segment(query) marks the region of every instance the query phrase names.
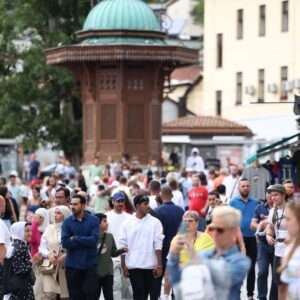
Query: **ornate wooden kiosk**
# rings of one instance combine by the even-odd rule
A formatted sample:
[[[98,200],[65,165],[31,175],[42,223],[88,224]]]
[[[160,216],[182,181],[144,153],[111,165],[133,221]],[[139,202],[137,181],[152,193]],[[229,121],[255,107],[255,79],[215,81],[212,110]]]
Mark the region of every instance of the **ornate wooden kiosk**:
[[[103,0],[91,10],[86,20],[82,31],[76,33],[83,41],[79,44],[62,46],[47,50],[47,64],[66,66],[72,70],[80,87],[83,110],[83,135],[84,163],[90,163],[94,155],[98,155],[102,162],[106,162],[109,154],[115,159],[121,157],[122,153],[128,153],[132,156],[137,156],[140,163],[145,164],[150,159],[159,159],[161,154],[161,107],[165,79],[176,67],[191,64],[198,63],[198,51],[184,47],[168,45],[157,18],[149,6],[140,0]]]

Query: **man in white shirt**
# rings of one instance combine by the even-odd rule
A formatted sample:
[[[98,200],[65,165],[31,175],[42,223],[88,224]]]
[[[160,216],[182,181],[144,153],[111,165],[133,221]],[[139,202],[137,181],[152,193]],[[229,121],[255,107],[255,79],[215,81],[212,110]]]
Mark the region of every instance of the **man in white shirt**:
[[[274,279],[274,284],[278,285],[278,293],[279,299],[284,299],[285,286],[280,279],[280,274],[277,270],[281,263],[282,257],[284,256],[287,246],[288,240],[286,227],[285,223],[286,215],[286,200],[285,196],[286,194],[284,186],[280,184],[276,184],[268,187],[267,191],[271,192],[271,196],[274,202],[274,207],[270,211],[268,217],[268,224],[266,230],[266,237],[268,244],[274,246],[275,250],[273,267],[274,273],[273,281]]]
[[[240,177],[238,173],[239,170],[237,165],[232,164],[229,169],[230,173],[231,174],[224,179],[222,184],[225,185],[226,189],[226,196],[229,201],[234,198],[239,196],[238,185],[238,184]]]
[[[125,197],[122,192],[118,192],[112,196],[112,203],[114,208],[106,214],[107,216],[108,228],[107,232],[112,234],[116,243],[117,248],[120,248],[119,240],[120,232],[120,228],[123,223],[128,219],[133,217],[131,215],[123,211],[125,202]],[[113,292],[114,296],[114,300],[122,300],[123,296],[126,291],[127,283],[123,275],[122,277],[121,261],[119,257],[113,258],[114,274]]]
[[[119,243],[121,247],[127,247],[129,252],[125,255],[122,255],[121,259],[124,276],[130,278],[133,291],[133,300],[147,300],[151,290],[154,278],[162,276],[162,243],[164,238],[162,225],[160,221],[149,214],[149,197],[142,195],[137,195],[134,199],[134,204],[136,208],[136,215],[127,220],[121,225]]]
[[[198,149],[197,148],[193,148],[191,152],[191,154],[188,158],[186,162],[186,168],[190,168],[194,171],[199,172],[204,172],[205,168],[204,162],[202,157],[198,154],[200,154]]]

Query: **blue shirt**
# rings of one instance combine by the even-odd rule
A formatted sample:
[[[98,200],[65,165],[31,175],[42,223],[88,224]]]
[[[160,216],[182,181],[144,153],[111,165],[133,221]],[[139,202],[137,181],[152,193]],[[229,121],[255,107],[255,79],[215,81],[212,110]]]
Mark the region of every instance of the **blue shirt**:
[[[251,197],[250,196],[247,202],[243,201],[240,196],[238,196],[230,201],[229,205],[241,211],[242,216],[241,223],[241,230],[243,237],[253,237],[255,236],[255,232],[250,228],[251,221],[255,210],[258,205],[258,201]]]
[[[169,250],[170,244],[173,238],[177,233],[179,227],[182,221],[182,218],[184,213],[183,209],[178,206],[177,206],[172,202],[166,202],[161,205],[154,210],[160,215],[160,220],[162,224],[165,237],[163,241],[163,250],[167,254]]]
[[[98,260],[97,248],[97,244],[99,237],[99,220],[94,216],[90,214],[85,212],[84,217],[81,222],[73,215],[67,218],[63,223],[62,228],[62,232],[61,237],[62,245],[67,251],[67,255],[65,261],[65,265],[72,268],[79,269],[88,269],[97,266]]]
[[[258,205],[255,210],[253,215],[253,219],[255,219],[259,222],[258,223],[262,220],[261,215],[263,215],[268,216],[269,214],[269,207],[267,203],[263,203],[263,204]]]
[[[244,278],[245,278],[250,267],[250,259],[242,254],[238,249],[236,245],[233,245],[232,248],[218,257],[215,257],[216,249],[200,251],[198,255],[202,263],[207,266],[210,271],[215,290],[216,299],[225,299],[224,295],[228,294],[227,300],[240,300],[240,291]],[[179,256],[170,255],[167,266],[170,284],[174,284],[180,281],[181,271],[179,264]]]

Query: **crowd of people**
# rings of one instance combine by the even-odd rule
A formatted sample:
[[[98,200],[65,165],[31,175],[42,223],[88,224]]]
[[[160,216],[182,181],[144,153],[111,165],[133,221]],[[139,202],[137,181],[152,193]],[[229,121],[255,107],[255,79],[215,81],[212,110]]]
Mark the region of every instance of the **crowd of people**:
[[[155,299],[198,300],[206,299],[227,300],[240,300],[241,288],[245,279],[248,299],[255,299],[254,291],[257,284],[257,299],[284,300],[300,300],[300,201],[296,199],[294,183],[288,179],[282,184],[271,184],[267,175],[260,170],[264,176],[254,179],[259,163],[255,162],[250,173],[233,164],[222,170],[206,170],[198,149],[194,148],[186,163],[186,168],[180,171],[175,168],[171,170],[162,169],[152,160],[146,169],[127,155],[115,163],[110,157],[106,165],[101,165],[99,159],[95,157],[86,177],[72,166],[69,160],[61,158],[53,174],[42,178],[40,171],[40,164],[32,154],[21,180],[16,172],[0,179],[0,251],[1,279],[0,299],[35,299],[40,300],[69,299],[74,300],[99,299],[102,293],[105,300],[133,299],[138,300]],[[272,277],[272,283],[268,287],[268,277]],[[273,274],[268,274],[271,266]]]

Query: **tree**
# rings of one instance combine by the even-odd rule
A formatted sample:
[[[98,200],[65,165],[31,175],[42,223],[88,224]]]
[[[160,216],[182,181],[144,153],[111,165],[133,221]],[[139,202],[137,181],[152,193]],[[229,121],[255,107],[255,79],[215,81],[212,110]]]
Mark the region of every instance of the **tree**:
[[[203,24],[204,20],[204,0],[198,0],[197,4],[196,4],[192,10],[191,14],[195,22],[199,24]]]
[[[49,66],[46,63],[44,50],[59,44],[70,44],[78,42],[74,33],[81,29],[83,22],[91,8],[98,1],[84,0],[53,0],[49,1],[31,0],[0,0],[0,122],[0,135],[8,137],[20,136],[26,149],[35,150],[39,143],[51,143],[56,147],[63,150],[67,156],[79,157],[81,153],[81,138],[82,134],[81,117],[81,105],[78,98],[74,94],[74,84],[72,75],[66,69]]]

